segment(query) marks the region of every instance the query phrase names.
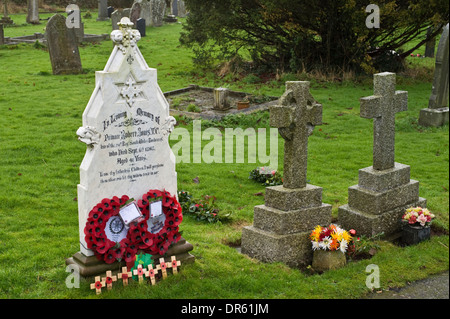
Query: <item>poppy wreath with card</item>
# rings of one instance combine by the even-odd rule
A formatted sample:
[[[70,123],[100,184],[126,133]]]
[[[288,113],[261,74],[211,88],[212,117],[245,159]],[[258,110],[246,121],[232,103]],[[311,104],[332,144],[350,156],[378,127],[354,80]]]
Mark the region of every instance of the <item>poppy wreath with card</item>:
[[[179,226],[183,219],[181,206],[174,195],[173,197],[168,191],[150,190],[141,199],[137,201],[137,205],[145,219],[130,226],[130,230],[132,241],[138,245],[145,253],[164,255],[170,246],[178,242],[181,236],[179,230]],[[157,202],[161,200],[162,212],[164,215],[164,221],[161,226],[156,230],[148,229],[149,225],[148,220],[152,218],[151,216],[150,208],[152,204]],[[148,245],[149,241],[152,244]]]
[[[123,229],[124,225],[119,217],[112,218],[119,215],[120,209],[126,205],[130,198],[125,195],[120,198],[115,196],[111,199],[104,199],[91,210],[88,217],[84,231],[87,247],[93,251],[97,258],[109,264],[113,263],[114,261],[123,259],[127,262],[134,262],[138,250],[155,255],[156,254],[164,255],[167,251],[169,246],[179,241],[181,236],[178,227],[182,220],[182,212],[181,207],[176,198],[166,191],[150,190],[136,203],[143,216],[135,222],[130,223],[126,236],[118,242],[111,240],[107,234],[107,225],[110,230],[119,233],[126,230]],[[165,218],[163,224],[153,233],[148,228],[148,220],[151,218],[150,213],[150,204],[161,200],[162,212]]]

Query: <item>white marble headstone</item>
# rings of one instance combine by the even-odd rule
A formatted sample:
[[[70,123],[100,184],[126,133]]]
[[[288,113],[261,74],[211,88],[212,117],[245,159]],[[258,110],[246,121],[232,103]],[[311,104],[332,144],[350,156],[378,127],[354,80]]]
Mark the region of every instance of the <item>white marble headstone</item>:
[[[132,29],[132,22],[125,16],[119,24],[119,30],[114,30],[111,34],[111,38],[116,45],[103,71],[96,71],[96,86],[83,114],[83,125],[77,132],[79,140],[87,144],[87,151],[80,167],[80,182],[78,189],[79,228],[81,252],[88,257],[94,253],[86,247],[84,229],[90,210],[103,199],[126,195],[137,200],[151,189],[165,190],[176,196],[177,188],[177,177],[175,169],[175,157],[169,145],[168,137],[175,123],[175,119],[169,115],[169,105],[158,85],[156,69],[149,68],[137,45],[140,38],[139,31]]]

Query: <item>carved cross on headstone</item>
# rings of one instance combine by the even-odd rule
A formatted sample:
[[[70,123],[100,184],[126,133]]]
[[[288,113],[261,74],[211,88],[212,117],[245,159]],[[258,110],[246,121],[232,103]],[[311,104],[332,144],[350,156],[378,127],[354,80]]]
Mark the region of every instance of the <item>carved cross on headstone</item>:
[[[270,108],[270,126],[279,128],[280,135],[285,139],[284,154],[283,187],[293,189],[306,187],[307,183],[307,158],[308,138],[312,133],[314,126],[322,124],[322,105],[317,103],[309,92],[310,84],[308,81],[296,81],[294,82],[286,82],[286,91],[280,99],[279,105]]]
[[[373,155],[373,168],[376,170],[386,170],[394,167],[395,163],[395,117],[396,113],[407,110],[408,95],[408,91],[396,91],[396,77],[395,73],[384,72],[374,75],[374,95],[360,99],[361,106],[360,109],[360,116],[364,118],[374,118]]]
[[[134,98],[139,97],[141,90],[138,86],[134,79],[130,76],[126,82],[120,93],[122,97],[126,99],[127,104],[131,107],[132,107],[135,101]]]

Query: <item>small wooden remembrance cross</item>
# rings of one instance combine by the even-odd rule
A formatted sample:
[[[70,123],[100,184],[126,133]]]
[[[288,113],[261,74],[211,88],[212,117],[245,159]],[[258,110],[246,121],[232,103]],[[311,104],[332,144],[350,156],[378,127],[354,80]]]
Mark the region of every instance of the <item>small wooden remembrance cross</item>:
[[[312,133],[315,126],[322,124],[322,105],[317,103],[309,92],[310,87],[310,83],[306,81],[290,81],[286,83],[286,91],[280,99],[280,104],[270,108],[270,126],[279,128],[279,133],[285,139],[284,160],[284,170],[283,187],[291,189],[302,188],[306,187],[307,181],[307,158],[308,138]]]
[[[127,267],[122,267],[122,273],[118,273],[118,278],[121,279],[122,279],[124,287],[128,285],[128,279],[130,279],[132,275],[132,273],[128,271]]]
[[[395,167],[395,117],[396,113],[407,110],[408,95],[408,91],[396,91],[396,77],[395,73],[384,72],[374,75],[374,95],[360,99],[360,116],[364,118],[374,118],[373,155],[373,168],[376,170],[385,170]]]
[[[146,269],[142,268],[142,264],[139,264],[136,269],[133,270],[133,274],[138,276],[139,281],[140,285],[143,281],[143,278],[144,276],[148,276],[148,271]]]
[[[176,260],[176,256],[171,256],[171,266],[173,273],[173,274],[177,274],[178,273],[177,269],[181,264],[181,262]]]
[[[158,272],[158,270],[153,268],[153,266],[154,265],[150,264],[148,266],[148,275],[151,281],[152,285],[155,285],[156,283],[155,276]]]
[[[157,271],[158,270],[161,270],[163,278],[164,279],[168,278],[167,277],[167,271],[166,271],[169,266],[170,269],[171,265],[172,264],[169,264],[165,263],[165,261],[163,257],[159,258],[160,264],[156,266]]]
[[[100,276],[96,276],[95,279],[94,284],[93,282],[90,286],[90,289],[95,289],[96,291],[96,295],[101,294],[101,288],[105,287],[106,284],[104,280],[101,280]]]
[[[112,286],[113,282],[117,281],[117,276],[113,276],[111,271],[110,270],[106,272],[106,277],[102,278],[102,282],[103,280],[106,284],[107,289],[110,290],[112,289]]]

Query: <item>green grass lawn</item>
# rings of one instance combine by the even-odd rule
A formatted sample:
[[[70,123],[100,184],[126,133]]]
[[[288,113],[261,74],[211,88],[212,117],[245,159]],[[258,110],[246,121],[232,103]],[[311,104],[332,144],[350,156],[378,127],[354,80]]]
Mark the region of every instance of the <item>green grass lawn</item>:
[[[352,261],[346,267],[319,275],[298,271],[279,263],[265,264],[244,256],[227,243],[239,243],[242,226],[252,224],[254,206],[263,204],[264,187],[248,179],[249,171],[264,163],[222,164],[196,164],[182,163],[177,165],[179,190],[187,190],[198,198],[203,195],[215,195],[221,212],[232,212],[231,221],[215,224],[204,224],[186,216],[180,227],[185,238],[194,245],[195,264],[184,266],[178,276],[172,276],[155,286],[133,284],[129,288],[118,287],[97,297],[89,288],[89,282],[82,280],[80,289],[67,289],[66,284],[65,260],[79,250],[77,203],[78,168],[85,153],[85,145],[78,141],[75,132],[82,123],[81,117],[95,86],[95,70],[103,70],[112,48],[111,40],[100,43],[81,45],[80,53],[85,74],[53,77],[48,52],[30,45],[4,46],[0,48],[0,224],[0,298],[360,298],[370,291],[365,286],[367,264],[377,264],[381,272],[381,290],[402,285],[448,269],[449,255],[449,235],[434,236],[431,240],[412,247],[403,248],[387,242],[381,242],[381,250],[370,260]],[[333,205],[333,216],[337,217],[337,207],[347,203],[347,188],[358,183],[358,170],[372,164],[372,121],[359,117],[359,98],[373,94],[371,78],[362,78],[357,81],[327,82],[311,78],[311,91],[316,100],[323,104],[323,125],[317,127],[309,140],[308,177],[311,184],[323,187],[323,202]],[[420,181],[420,196],[428,199],[428,207],[437,215],[436,226],[449,232],[449,125],[441,128],[424,128],[417,125],[419,109],[427,107],[432,82],[398,75],[396,89],[409,91],[408,111],[397,114],[396,131],[396,161],[411,166],[411,178]],[[192,66],[192,52],[179,46],[178,40],[181,24],[172,24],[157,28],[147,28],[147,37],[141,39],[139,46],[150,67],[158,68],[158,82],[163,92],[196,84],[213,87],[223,86],[256,94],[281,95],[284,91],[284,82],[274,80],[265,84],[240,81],[230,77],[225,80]],[[243,118],[228,118],[225,123],[204,122],[203,126],[268,127],[268,113],[260,113]],[[5,36],[20,36],[42,31],[45,25],[25,26],[25,15],[11,15],[18,26],[5,28]],[[95,17],[85,21],[85,33],[110,33],[110,22],[96,22]],[[283,140],[279,137],[279,170],[283,169]],[[410,61],[421,67],[433,64],[431,59],[414,60]],[[192,123],[188,121],[179,125],[192,133]],[[192,182],[195,177],[199,177],[199,184]]]

